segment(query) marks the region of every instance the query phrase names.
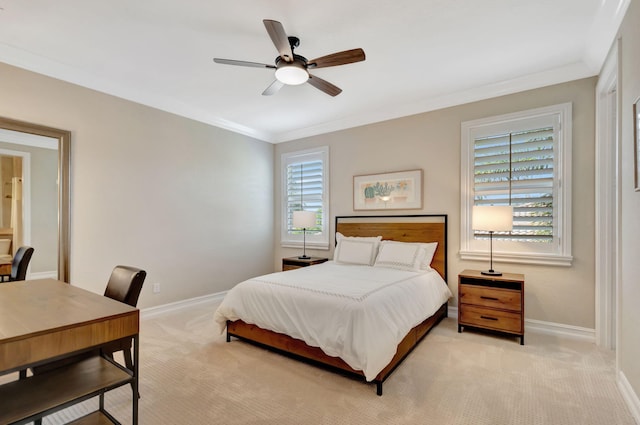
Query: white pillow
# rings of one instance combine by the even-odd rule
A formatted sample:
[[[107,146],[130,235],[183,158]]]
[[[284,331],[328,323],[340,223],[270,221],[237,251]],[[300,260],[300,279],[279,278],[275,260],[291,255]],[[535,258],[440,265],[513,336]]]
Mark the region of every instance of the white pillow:
[[[421,244],[424,251],[424,255],[421,260],[420,269],[423,270],[431,270],[431,263],[434,255],[437,248],[438,242],[433,242],[431,243],[423,243]]]
[[[437,248],[437,242],[429,243],[415,243],[391,241],[382,241],[379,250],[374,266],[391,268],[409,271],[431,270],[430,264]]]
[[[334,259],[335,263],[348,264],[373,265],[378,251],[378,247],[382,238],[381,236],[373,237],[346,237],[337,231],[336,236],[337,245],[334,254]]]
[[[380,245],[378,255],[374,264],[375,267],[383,267],[409,271],[420,271],[421,260],[425,254],[425,250],[417,243],[408,243],[392,241],[382,241]]]

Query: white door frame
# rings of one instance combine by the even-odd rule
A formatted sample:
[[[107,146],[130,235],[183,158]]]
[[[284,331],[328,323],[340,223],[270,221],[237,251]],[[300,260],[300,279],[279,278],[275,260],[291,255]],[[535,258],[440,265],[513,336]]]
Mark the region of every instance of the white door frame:
[[[619,104],[618,75],[619,41],[616,40],[603,66],[596,88],[596,120],[595,169],[596,173],[595,186],[595,285],[596,341],[598,345],[612,350],[616,348],[618,321],[619,265],[619,249],[620,233],[619,224],[620,202],[619,189],[620,175]]]

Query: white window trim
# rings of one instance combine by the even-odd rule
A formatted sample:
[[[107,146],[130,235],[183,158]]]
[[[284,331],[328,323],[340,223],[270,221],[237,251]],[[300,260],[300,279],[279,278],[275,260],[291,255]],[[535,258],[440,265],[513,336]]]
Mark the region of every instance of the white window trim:
[[[571,252],[571,192],[572,112],[572,103],[564,103],[530,110],[464,122],[461,126],[461,202],[460,257],[464,260],[489,260],[489,245],[485,248],[474,247],[473,231],[471,227],[472,218],[471,214],[474,195],[473,171],[474,157],[474,138],[480,133],[496,126],[507,126],[512,122],[556,114],[560,124],[557,147],[554,157],[557,165],[556,183],[554,189],[554,202],[557,206],[558,218],[555,222],[554,241],[548,252],[529,250],[528,244],[511,241],[493,241],[493,260],[501,262],[550,265],[559,266],[571,266],[573,258]]]
[[[281,159],[281,247],[287,247],[298,248],[303,246],[303,235],[293,235],[288,233],[287,222],[287,178],[286,174],[287,166],[292,160],[305,156],[321,156],[323,161],[323,187],[324,189],[322,199],[322,233],[317,235],[306,233],[306,248],[329,250],[329,219],[330,215],[329,206],[329,147],[326,146],[299,151],[283,153]]]

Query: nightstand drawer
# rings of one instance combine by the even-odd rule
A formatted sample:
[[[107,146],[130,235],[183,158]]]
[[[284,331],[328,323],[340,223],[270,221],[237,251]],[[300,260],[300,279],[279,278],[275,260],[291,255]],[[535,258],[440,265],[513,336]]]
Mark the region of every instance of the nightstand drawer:
[[[458,287],[460,291],[459,295],[461,303],[504,309],[519,312],[522,310],[521,299],[521,292],[513,290],[492,288],[462,284]]]
[[[464,325],[477,326],[484,328],[520,334],[522,333],[522,322],[521,315],[518,313],[466,305],[460,312],[460,323]]]

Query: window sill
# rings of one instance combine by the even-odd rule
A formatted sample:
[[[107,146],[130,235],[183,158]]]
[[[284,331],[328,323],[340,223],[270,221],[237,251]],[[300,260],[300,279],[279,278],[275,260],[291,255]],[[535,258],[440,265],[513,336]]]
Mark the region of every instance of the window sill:
[[[509,263],[532,264],[554,266],[560,266],[567,267],[572,266],[573,256],[568,256],[533,253],[497,253],[493,252],[493,260],[498,262]],[[463,260],[471,260],[490,261],[490,255],[486,252],[460,251],[460,258]]]
[[[306,241],[306,248],[308,249],[325,250],[329,250],[329,243],[315,242],[315,243]],[[291,241],[281,241],[281,247],[286,248],[303,248],[303,242]]]

